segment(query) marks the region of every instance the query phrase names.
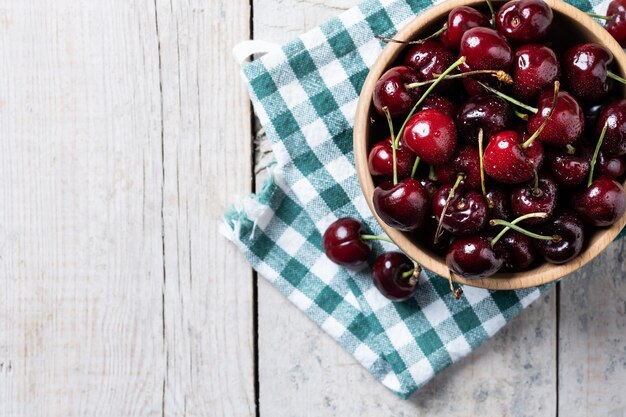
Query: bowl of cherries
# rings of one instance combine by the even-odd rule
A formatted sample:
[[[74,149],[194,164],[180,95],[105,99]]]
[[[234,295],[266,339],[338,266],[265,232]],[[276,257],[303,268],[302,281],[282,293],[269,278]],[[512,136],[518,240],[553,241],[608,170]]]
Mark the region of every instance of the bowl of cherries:
[[[614,16],[589,15],[560,0],[516,0],[490,3],[483,0],[448,0],[425,11],[389,40],[370,71],[360,95],[354,127],[354,155],[361,189],[374,215],[389,238],[403,251],[381,255],[373,265],[375,282],[384,294],[399,300],[414,289],[420,265],[454,282],[490,289],[517,289],[541,285],[561,278],[586,264],[610,244],[626,224],[626,195],[624,191],[626,164],[626,107],[625,90],[626,56],[617,41],[594,18],[604,18],[607,28],[626,20],[626,8],[614,7]],[[363,267],[369,241],[377,237],[367,235],[358,222],[343,218],[326,232],[324,243],[330,258],[341,263],[341,256],[347,254],[345,265]]]

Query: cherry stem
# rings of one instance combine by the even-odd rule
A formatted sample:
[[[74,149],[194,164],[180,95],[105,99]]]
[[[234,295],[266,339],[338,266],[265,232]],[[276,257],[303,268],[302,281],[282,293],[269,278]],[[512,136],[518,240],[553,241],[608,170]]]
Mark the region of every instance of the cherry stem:
[[[452,270],[451,272],[449,269],[448,280],[450,287],[450,289],[455,299],[456,300],[460,299],[460,298],[463,293],[463,291],[461,287],[455,288],[454,285]]]
[[[626,79],[616,74],[611,71],[607,71],[607,76],[623,84],[626,84]]]
[[[512,84],[513,80],[511,76],[504,71],[500,70],[475,70],[466,72],[448,75],[444,78],[447,80],[453,79],[466,78],[473,75],[477,75],[486,74],[491,75],[495,77],[499,80],[507,84]],[[404,88],[411,89],[430,84],[436,81],[438,79],[434,77],[434,79],[418,82],[407,84],[406,83]],[[437,73],[437,77],[440,75]]]
[[[532,135],[529,139],[524,142],[521,146],[523,149],[527,149],[541,133],[546,126],[554,112],[557,102],[560,85],[559,81],[554,81],[554,91],[553,98],[549,112],[547,116],[539,127]]]
[[[539,187],[539,178],[538,173],[536,169],[535,168],[533,172],[534,176],[534,181],[533,196],[536,197],[540,197],[542,194],[542,192],[540,188]]]
[[[438,30],[425,38],[417,40],[409,41],[404,41],[392,38],[385,37],[376,35],[375,38],[383,41],[389,43],[396,43],[408,45],[415,44],[422,44],[427,41],[440,35],[447,29],[447,22]]]
[[[391,139],[392,143],[392,156],[393,178],[393,185],[397,185],[398,180],[397,169],[397,159],[396,155],[397,145],[398,145],[396,139],[394,135],[393,121],[387,106],[383,106],[383,111],[385,114],[390,132]]]
[[[614,16],[615,15],[601,15],[593,13],[586,13],[588,16],[599,19],[607,20],[611,20]]]
[[[415,263],[414,264],[414,268],[408,271],[404,272],[401,276],[402,279],[408,279],[408,284],[411,286],[415,286],[417,283],[419,279],[419,275],[421,274],[421,268],[419,264]]]
[[[480,171],[480,176],[482,193],[486,198],[487,194],[485,184],[484,164],[483,155],[484,151],[483,150],[483,128],[479,129],[478,138],[479,159]]]
[[[590,165],[590,169],[589,176],[587,184],[587,187],[591,186],[593,179],[594,171],[598,155],[608,126],[608,122],[604,124],[604,125],[597,143],[594,152]]]
[[[437,181],[438,179],[437,175],[436,174],[434,166],[430,166],[429,168],[429,172],[428,179],[432,181]]]
[[[364,234],[360,236],[363,241],[376,241],[374,240],[384,241],[393,244],[395,243],[392,240],[385,236],[381,236]]]
[[[412,168],[411,174],[411,178],[414,178],[415,175],[421,159],[419,158],[421,157],[416,157],[415,161]]]
[[[516,219],[511,222],[501,219],[493,219],[488,223],[492,226],[506,226],[499,234],[494,237],[490,243],[492,247],[496,244],[503,235],[510,230],[514,230],[532,238],[540,240],[548,240],[558,242],[562,240],[561,236],[558,235],[546,236],[531,232],[516,225],[519,222],[529,218],[547,218],[547,213],[540,212],[538,213],[530,213]]]
[[[413,115],[416,111],[419,106],[434,89],[443,79],[446,76],[452,71],[460,65],[465,62],[466,58],[462,56],[456,61],[441,74],[439,76],[429,87],[415,104],[407,116],[398,132],[396,136],[396,142],[401,137],[405,127],[409,120]]]
[[[457,189],[462,181],[465,177],[464,173],[460,173],[457,177],[455,182],[453,186],[450,190],[443,208],[442,213],[438,221],[438,225],[435,233],[434,240],[434,244],[438,243],[438,241],[442,234],[443,220],[450,202],[454,196]]]
[[[574,155],[576,153],[576,149],[571,144],[567,144],[566,146],[565,144],[565,149],[566,153],[570,155]]]
[[[521,119],[525,121],[529,120],[527,119],[529,118],[527,114],[521,112],[514,108],[512,109],[515,115],[516,116]]]
[[[503,93],[498,90],[491,87],[479,81],[475,81],[480,85],[486,90],[495,94],[501,98],[510,102],[511,103],[520,107],[535,114],[539,111],[537,108],[527,105]]]
[[[490,11],[491,17],[491,24],[493,28],[495,28],[496,22],[495,11],[493,6],[490,0],[486,0],[487,5]]]

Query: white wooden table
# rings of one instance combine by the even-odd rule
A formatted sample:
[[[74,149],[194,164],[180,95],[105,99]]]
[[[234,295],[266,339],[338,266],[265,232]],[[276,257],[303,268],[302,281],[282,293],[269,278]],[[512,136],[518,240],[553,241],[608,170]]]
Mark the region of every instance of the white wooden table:
[[[561,284],[463,362],[449,369],[407,402],[396,398],[248,266],[241,255],[217,233],[217,221],[235,195],[248,193],[260,184],[263,172],[256,175],[253,164],[254,131],[249,101],[229,51],[236,42],[252,37],[281,43],[355,5],[358,0],[28,0],[0,0],[0,417],[235,416],[470,416],[626,416],[626,291],[623,243],[615,244],[587,268]]]

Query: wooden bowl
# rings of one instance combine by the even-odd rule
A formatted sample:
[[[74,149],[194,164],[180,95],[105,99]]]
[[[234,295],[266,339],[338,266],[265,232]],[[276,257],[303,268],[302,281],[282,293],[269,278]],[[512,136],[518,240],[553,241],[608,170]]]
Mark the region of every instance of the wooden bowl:
[[[369,134],[369,115],[373,108],[371,104],[375,84],[385,70],[389,68],[403,50],[404,45],[390,42],[384,49],[370,71],[361,92],[356,113],[353,142],[357,172],[363,193],[371,210],[386,233],[406,254],[426,268],[442,276],[446,277],[450,272],[443,258],[418,245],[406,234],[388,226],[376,215],[372,201],[373,192],[375,187],[368,168]],[[593,259],[613,241],[626,223],[626,214],[609,228],[599,229],[588,238],[586,247],[578,257],[563,265],[544,264],[531,270],[515,273],[498,273],[488,278],[474,279],[465,279],[455,275],[454,280],[462,284],[491,289],[518,289],[542,285],[559,279],[577,270]],[[626,56],[620,46],[596,21],[580,10],[560,0],[544,0],[554,11],[554,22],[550,37],[558,49],[560,41],[568,45],[578,42],[590,41],[604,45],[613,53],[615,60],[613,70],[622,75],[626,72]],[[484,0],[448,0],[429,9],[418,16],[396,35],[395,39],[404,40],[418,39],[420,35],[425,36],[440,28],[450,11],[457,6],[466,5],[484,10]],[[505,2],[495,2],[496,7]]]

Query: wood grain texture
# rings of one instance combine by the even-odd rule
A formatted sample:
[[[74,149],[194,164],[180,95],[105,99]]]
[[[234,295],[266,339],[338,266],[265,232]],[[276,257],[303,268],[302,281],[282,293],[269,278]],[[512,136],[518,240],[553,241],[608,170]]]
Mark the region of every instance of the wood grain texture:
[[[208,2],[202,0],[156,1],[160,45],[163,100],[164,208],[164,313],[165,351],[167,366],[164,389],[164,414],[168,416],[255,416],[252,316],[252,271],[235,247],[224,241],[217,231],[218,222],[233,198],[251,192],[252,150],[249,101],[230,52],[235,43],[249,37],[249,4],[247,0],[224,0]]]
[[[0,124],[2,148],[0,155],[0,357],[0,416],[160,416],[165,369],[161,306],[162,291],[161,192],[162,182],[158,54],[152,1],[119,1],[99,2],[60,1],[0,2]]]
[[[560,304],[559,355],[559,415],[571,417],[586,416],[602,416],[621,417],[626,416],[626,400],[623,395],[623,388],[626,384],[626,283],[624,279],[626,275],[626,264],[624,260],[626,242],[622,240],[613,244],[590,264],[565,281],[561,283]]]
[[[556,416],[556,298],[553,293],[538,301],[497,335],[463,361],[445,371],[408,401],[400,400],[378,382],[344,350],[263,279],[258,280],[258,295],[259,404],[261,416],[282,417],[292,416],[305,417],[343,416],[356,415],[364,417],[385,415],[408,416],[447,415],[451,417],[473,415],[541,416]],[[315,2],[315,15],[311,10],[310,2],[294,0],[273,0],[264,2],[264,8],[256,7],[254,15],[254,38],[281,43],[337,15],[336,1]],[[305,13],[308,20],[299,27],[294,23]],[[341,7],[347,8],[359,2],[341,1]],[[266,175],[262,170],[257,177],[258,188]],[[279,8],[283,10],[281,14],[270,12]]]

